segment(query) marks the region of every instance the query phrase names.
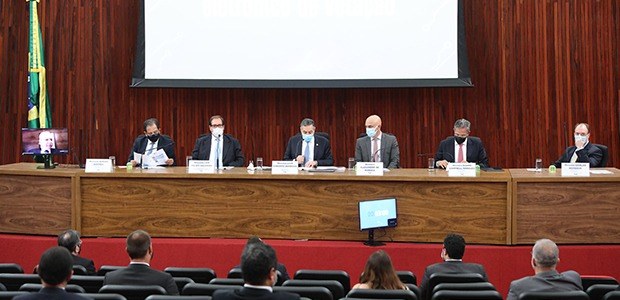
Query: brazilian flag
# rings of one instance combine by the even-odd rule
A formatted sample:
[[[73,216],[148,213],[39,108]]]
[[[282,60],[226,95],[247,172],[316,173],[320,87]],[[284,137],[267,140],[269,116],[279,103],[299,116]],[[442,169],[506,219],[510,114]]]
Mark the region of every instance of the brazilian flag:
[[[29,47],[28,62],[28,128],[47,128],[52,127],[50,101],[47,93],[46,80],[46,71],[44,61],[44,52],[43,41],[39,23],[37,5],[40,0],[27,0],[30,5]]]

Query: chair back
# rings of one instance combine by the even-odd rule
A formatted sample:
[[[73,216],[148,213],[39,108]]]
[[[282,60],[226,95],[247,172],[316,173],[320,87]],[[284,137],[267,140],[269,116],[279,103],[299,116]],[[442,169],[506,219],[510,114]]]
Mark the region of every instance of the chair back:
[[[90,293],[81,294],[81,296],[82,296],[96,300],[126,300],[128,299],[119,294],[108,294]]]
[[[227,275],[227,278],[242,278],[242,271],[240,267],[236,267],[231,269],[230,270]]]
[[[331,293],[334,299],[339,299],[345,296],[344,292],[344,288],[343,288],[341,283],[335,280],[309,280],[291,279],[284,282],[282,286],[308,286],[312,287],[313,286],[324,287],[328,289]]]
[[[85,267],[81,265],[73,265],[72,270],[73,268],[73,275],[88,275],[88,273]]]
[[[195,283],[191,278],[187,277],[173,277],[173,279],[175,282],[175,283],[177,286],[178,291],[182,291],[185,285],[186,285],[190,283]]]
[[[0,300],[10,300],[17,296],[26,295],[30,294],[30,292],[20,291],[0,291]]]
[[[614,291],[607,293],[603,298],[603,300],[620,300],[620,291]]]
[[[401,281],[402,282],[406,284],[406,283],[410,283],[416,285],[417,285],[417,279],[414,273],[410,271],[400,270],[402,271],[396,271],[397,276],[398,276]]]
[[[97,271],[97,275],[100,276],[105,276],[106,273],[109,272],[125,268],[127,266],[120,266],[108,265],[104,265],[100,267],[101,268]]]
[[[19,289],[19,291],[34,292],[39,292],[43,287],[44,286],[40,283],[27,283],[22,285]],[[67,284],[65,288],[66,291],[70,293],[85,293],[85,290],[81,286],[73,284]]]
[[[87,293],[98,293],[102,286],[103,286],[104,276],[90,276],[80,275],[76,275],[71,277],[69,284],[73,284],[81,286]]]
[[[0,263],[0,273],[24,273],[23,269],[19,264],[15,263]]]
[[[200,283],[190,283],[185,286],[182,291],[181,295],[193,295],[212,296],[213,292],[220,289],[238,290],[242,288],[242,286],[236,285],[220,285]]]
[[[330,290],[324,287],[314,286],[274,286],[273,288],[274,292],[282,291],[296,294],[300,296],[300,297],[304,297],[309,298],[313,300],[335,300]]]
[[[32,274],[10,273],[2,273],[0,276],[0,282],[6,287],[7,291],[18,291],[21,286],[26,283],[41,283],[40,277],[36,274]]]
[[[174,277],[186,277],[191,278],[194,282],[199,283],[209,283],[212,279],[217,277],[216,273],[213,269],[209,268],[204,268],[182,267],[168,267],[164,269],[164,272],[171,274]]]
[[[338,281],[342,284],[345,295],[349,292],[351,287],[349,274],[345,271],[341,270],[319,270],[303,269],[299,269],[295,274],[293,279],[304,279],[317,280],[334,280]]]
[[[244,280],[241,278],[213,278],[209,283],[209,284],[224,285],[236,285],[243,286],[244,284]]]
[[[423,300],[428,300],[432,298],[432,291],[434,290],[435,286],[441,283],[464,283],[481,282],[485,282],[485,281],[482,275],[477,273],[433,273],[429,278],[428,289],[426,293],[425,293],[427,298]]]
[[[144,300],[210,300],[213,298],[210,296],[194,296],[174,295],[152,295],[148,297]]]
[[[434,293],[433,292],[432,300],[503,300],[502,296],[495,290],[440,290]]]
[[[7,291],[7,290],[6,286],[3,285],[5,284],[0,283],[0,291]]]
[[[603,298],[608,292],[616,290],[619,286],[620,285],[614,284],[594,284],[587,288],[586,292],[591,300],[602,300]]]
[[[580,275],[581,279],[584,292],[585,291],[587,291],[589,287],[595,284],[613,284],[618,285],[618,282],[614,277],[602,275]]]
[[[347,298],[353,298],[376,299],[391,299],[414,300],[418,300],[417,295],[413,291],[409,290],[392,290],[370,289],[353,289],[347,294]]]
[[[592,144],[602,150],[602,158],[600,164],[596,167],[606,167],[608,162],[609,157],[608,148],[606,145],[598,144]]]
[[[488,282],[471,282],[469,283],[441,283],[435,286],[432,292],[433,294],[438,291],[443,290],[456,290],[461,291],[484,290],[496,290],[492,284]]]
[[[104,285],[99,291],[99,293],[106,293],[119,294],[123,296],[129,300],[143,300],[147,297],[151,295],[165,295],[166,291],[163,287],[156,285]]]
[[[589,300],[588,294],[583,291],[575,291],[553,292],[547,292],[532,291],[528,292],[525,292],[519,295],[519,300]]]

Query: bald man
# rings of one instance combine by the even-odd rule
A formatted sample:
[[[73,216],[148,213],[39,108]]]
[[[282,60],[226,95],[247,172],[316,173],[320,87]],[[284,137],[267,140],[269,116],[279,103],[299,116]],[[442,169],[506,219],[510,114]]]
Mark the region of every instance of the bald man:
[[[559,168],[562,163],[589,163],[591,167],[599,167],[601,163],[603,155],[602,150],[589,142],[590,132],[590,126],[586,123],[580,123],[575,126],[574,133],[574,139],[575,145],[567,148],[562,156],[555,162],[555,166]]]
[[[559,250],[556,244],[552,241],[548,239],[542,239],[537,241],[533,247],[532,252],[531,265],[536,275],[516,280],[511,283],[509,292],[506,300],[517,300],[520,294],[532,291],[543,292],[583,291],[580,275],[574,271],[568,271],[561,273],[557,272],[556,267],[559,261]]]
[[[371,115],[365,120],[366,136],[358,138],[356,143],[355,158],[355,162],[382,162],[385,169],[386,168],[399,168],[400,164],[400,153],[396,136],[381,132],[382,121],[378,115]]]

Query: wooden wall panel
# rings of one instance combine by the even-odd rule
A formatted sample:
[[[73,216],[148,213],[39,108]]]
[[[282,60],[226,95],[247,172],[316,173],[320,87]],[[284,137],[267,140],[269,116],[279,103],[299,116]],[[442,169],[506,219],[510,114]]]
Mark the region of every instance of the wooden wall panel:
[[[345,165],[348,157],[353,155],[356,136],[363,131],[364,118],[376,112],[384,118],[383,130],[396,134],[401,144],[402,167],[424,167],[426,154],[434,152],[440,140],[451,134],[454,119],[465,117],[473,122],[473,134],[484,140],[492,165],[506,167],[530,167],[537,156],[547,164],[556,159],[570,142],[573,125],[577,122],[589,122],[593,128],[592,141],[610,146],[610,165],[620,167],[620,22],[620,2],[613,0],[512,0],[464,0],[469,57],[474,88],[314,89],[130,89],[130,82],[140,1],[112,0],[77,1],[43,0],[40,5],[40,16],[44,34],[49,91],[53,109],[53,125],[70,129],[72,150],[78,158],[116,156],[119,162],[127,156],[135,136],[141,133],[143,119],[153,116],[161,120],[163,132],[174,137],[179,162],[191,151],[196,138],[207,129],[208,116],[221,113],[227,121],[226,131],[239,139],[247,157],[263,156],[267,162],[282,157],[287,139],[296,132],[300,120],[305,117],[315,118],[319,130],[330,133],[336,165]],[[26,76],[28,21],[27,3],[22,0],[8,0],[0,2],[0,158],[2,164],[31,160],[20,156],[19,128],[26,125]],[[71,163],[76,160],[72,155],[59,161]]]

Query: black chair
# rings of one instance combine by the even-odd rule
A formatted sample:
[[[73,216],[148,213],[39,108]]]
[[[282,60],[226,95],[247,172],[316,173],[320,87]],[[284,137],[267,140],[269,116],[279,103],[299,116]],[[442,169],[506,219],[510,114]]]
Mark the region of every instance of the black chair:
[[[236,285],[243,286],[244,284],[244,280],[241,278],[213,278],[209,283],[209,284],[222,285]]]
[[[491,283],[487,282],[473,282],[471,283],[441,283],[435,286],[431,294],[433,294],[438,291],[443,290],[455,290],[462,291],[485,290],[497,290]]]
[[[0,300],[10,300],[17,296],[30,294],[30,292],[18,291],[0,291]]]
[[[496,290],[440,290],[433,294],[432,300],[502,300],[502,297]]]
[[[234,285],[220,285],[200,283],[190,283],[185,286],[181,294],[184,295],[195,295],[212,296],[213,292],[220,289],[238,290],[242,288],[242,286]]]
[[[614,291],[607,293],[603,298],[603,300],[620,300],[620,291]]]
[[[88,275],[88,273],[85,267],[81,265],[73,265],[72,270],[73,268],[73,275]]]
[[[600,164],[596,167],[606,167],[608,162],[609,157],[608,148],[606,145],[598,144],[592,144],[602,150],[602,158]]]
[[[441,283],[464,283],[481,282],[485,282],[485,281],[482,275],[477,273],[433,273],[429,278],[428,291],[426,295],[427,298],[422,300],[427,300],[432,298],[432,291],[434,290],[435,286]]]
[[[123,296],[129,300],[143,300],[147,297],[151,295],[165,295],[166,291],[163,287],[156,285],[104,285],[99,291],[100,294],[106,294],[104,293],[115,294],[119,294]]]
[[[175,282],[175,283],[177,286],[178,291],[182,291],[185,285],[186,285],[190,283],[195,283],[191,278],[187,277],[173,277],[173,279]]]
[[[211,296],[186,296],[166,295],[152,295],[148,297],[144,300],[212,300]]]
[[[217,277],[215,271],[210,268],[205,268],[183,267],[168,267],[164,269],[164,272],[171,274],[174,277],[187,277],[192,279],[196,283],[209,283],[212,279]]]
[[[19,289],[19,291],[34,292],[39,292],[43,287],[44,286],[40,283],[27,283],[22,285]],[[66,291],[70,293],[85,293],[85,290],[80,286],[73,284],[67,284],[65,288]]]
[[[410,290],[415,294],[418,299],[421,299],[421,292],[419,287],[414,284],[409,283],[405,283],[405,284],[409,289]]]
[[[0,274],[0,283],[4,284],[8,292],[9,291],[18,291],[20,287],[24,284],[29,283],[41,283],[40,277],[36,274],[31,274],[9,273]]]
[[[6,286],[3,285],[5,284],[0,283],[0,291],[7,291],[7,290]]]
[[[617,289],[619,285],[615,284],[594,284],[587,288],[586,292],[591,300],[602,300],[605,295],[609,292],[613,291]]]
[[[370,289],[353,289],[347,294],[347,298],[353,298],[376,299],[391,299],[414,300],[418,300],[417,295],[413,291],[409,290],[392,290]]]
[[[87,297],[96,300],[126,300],[128,299],[119,294],[108,294],[90,293],[81,294],[81,296]]]
[[[24,273],[23,269],[19,264],[13,263],[0,263],[0,273]]]
[[[583,291],[568,291],[566,292],[525,292],[519,295],[519,300],[589,300],[588,295]]]
[[[103,285],[104,276],[90,276],[80,275],[76,275],[71,277],[69,284],[73,284],[81,286],[87,293],[98,293]]]
[[[127,266],[120,266],[108,265],[104,265],[100,267],[101,268],[97,271],[97,275],[99,276],[103,276],[108,272],[114,271],[116,270],[125,268]]]
[[[342,270],[320,270],[300,269],[294,275],[293,279],[298,279],[307,280],[305,279],[314,280],[334,280],[338,281],[342,284],[345,295],[349,292],[351,287],[349,274]]]
[[[324,287],[312,286],[314,287],[306,286],[275,286],[273,288],[274,292],[282,291],[297,294],[301,297],[305,297],[309,298],[313,300],[335,300],[330,290]]]
[[[284,282],[282,286],[313,286],[324,287],[328,289],[331,293],[334,299],[339,299],[345,296],[344,292],[344,288],[343,288],[341,283],[335,280],[309,280],[291,279]]]
[[[589,287],[595,284],[613,284],[617,285],[619,284],[617,280],[613,277],[609,276],[593,275],[580,275],[581,279],[584,292],[585,291],[587,291]]]
[[[401,281],[401,282],[406,283],[417,285],[417,279],[414,273],[410,271],[396,271],[396,273]]]

